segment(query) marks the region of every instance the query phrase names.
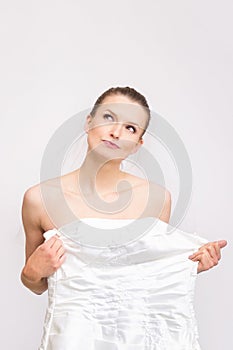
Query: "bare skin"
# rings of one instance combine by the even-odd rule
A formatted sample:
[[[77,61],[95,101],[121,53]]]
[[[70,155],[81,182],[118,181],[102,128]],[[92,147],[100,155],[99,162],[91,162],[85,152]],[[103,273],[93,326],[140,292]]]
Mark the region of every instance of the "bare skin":
[[[61,177],[62,192],[71,212],[79,219],[89,217],[120,219],[129,218],[138,218],[142,216],[152,216],[169,224],[171,209],[171,193],[163,187],[127,173],[120,171],[120,162],[130,154],[136,152],[143,142],[140,136],[145,125],[145,114],[138,104],[134,103],[125,96],[114,95],[106,98],[103,104],[94,118],[87,116],[85,128],[88,138],[88,151],[82,166],[78,169]],[[22,212],[23,223],[26,236],[26,262],[21,274],[21,278],[24,285],[36,294],[41,294],[48,289],[47,278],[55,272],[65,261],[65,249],[59,237],[55,236],[44,243],[43,233],[50,229],[60,227],[70,221],[59,213],[59,203],[57,183],[51,179],[45,185],[54,205],[54,216],[49,215],[41,197],[40,184],[33,186],[26,191],[23,199]],[[199,261],[198,272],[206,270],[217,264],[220,257],[220,247],[224,246],[226,241],[222,241],[222,246],[215,242],[209,244],[192,257],[192,261]],[[137,123],[136,132],[134,127],[129,124],[128,115],[119,103],[125,103],[132,104],[134,118]],[[122,204],[130,193],[130,202],[118,212],[112,210],[114,202],[120,197]],[[107,203],[108,212],[102,212],[98,211],[98,205],[103,202]],[[116,143],[120,148],[113,151],[104,140]],[[117,193],[117,187],[118,183],[123,185]],[[115,113],[111,116],[109,112],[110,108]],[[113,154],[118,154],[114,158]]]
[[[54,225],[54,223],[44,207],[40,191],[40,185],[36,185],[26,191],[23,199],[22,214],[24,229],[26,236],[26,262],[21,275],[23,284],[35,293],[40,294],[44,292],[47,288],[47,278],[59,268],[65,260],[65,250],[59,237],[55,236],[44,243],[43,233],[60,225]],[[146,182],[142,179],[130,175],[123,178],[131,181],[131,185],[133,189],[132,201],[128,208],[119,215],[119,213],[112,215],[101,214],[89,207],[84,201],[79,191],[75,190],[75,180],[78,177],[79,169],[78,170],[62,177],[62,182],[63,192],[70,209],[78,218],[89,217],[99,217],[116,219],[135,218],[140,217],[146,205]],[[161,203],[154,204],[154,212],[147,215],[156,217],[165,222],[169,222],[171,207],[171,197],[169,192],[163,188],[154,184],[153,188],[157,191]],[[116,198],[116,192],[101,193],[97,193],[110,205]],[[66,223],[61,219],[60,226]],[[53,201],[56,203],[56,196]],[[166,197],[164,201],[164,194]]]

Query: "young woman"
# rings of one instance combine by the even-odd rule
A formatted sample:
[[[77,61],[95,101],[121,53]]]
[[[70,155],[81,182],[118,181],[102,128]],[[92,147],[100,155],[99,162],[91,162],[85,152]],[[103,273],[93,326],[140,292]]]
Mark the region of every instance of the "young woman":
[[[112,269],[108,270],[109,264],[105,265],[103,270],[97,265],[90,265],[89,257],[98,261],[95,249],[91,251],[79,250],[78,245],[66,235],[60,235],[60,229],[54,231],[52,237],[45,240],[43,234],[56,228],[41,198],[40,183],[30,188],[25,192],[22,209],[23,224],[26,236],[26,262],[21,275],[22,283],[36,294],[41,294],[49,288],[50,304],[47,312],[44,335],[40,350],[91,349],[182,349],[192,344],[192,350],[199,349],[194,330],[188,324],[189,332],[194,333],[192,338],[189,333],[184,340],[176,334],[175,325],[179,328],[184,320],[179,324],[176,314],[174,323],[169,325],[169,312],[172,320],[172,311],[167,312],[166,307],[167,299],[162,299],[148,322],[148,315],[150,308],[143,306],[140,320],[134,322],[136,316],[132,298],[139,301],[137,293],[144,290],[138,280],[146,278],[145,285],[161,275],[161,271],[167,271],[169,276],[181,276],[180,283],[185,283],[186,276],[170,270],[170,266],[186,264],[185,271],[196,272],[189,263],[198,262],[196,273],[209,269],[218,263],[220,256],[220,249],[226,245],[226,241],[213,242],[199,241],[183,247],[179,236],[173,243],[180,242],[182,259],[172,262],[177,247],[169,246],[172,252],[170,255],[166,252],[169,262],[162,269],[157,271],[156,258],[150,268],[151,259],[137,260],[128,264],[117,256],[118,268],[110,264]],[[127,87],[110,88],[98,98],[90,114],[86,118],[85,131],[87,135],[88,149],[85,159],[80,168],[60,177],[62,191],[70,209],[77,218],[87,223],[97,223],[102,228],[107,228],[106,223],[113,227],[120,222],[130,222],[154,217],[159,221],[158,231],[163,229],[169,222],[171,210],[171,194],[167,189],[121,170],[121,162],[140,148],[143,143],[143,136],[150,121],[150,111],[145,97],[134,89]],[[51,190],[55,210],[59,211],[59,203],[56,196],[56,187],[51,179],[45,185]],[[164,282],[170,299],[176,304],[175,290],[165,278]],[[60,228],[70,229],[69,223],[65,223],[65,219],[59,212],[59,219],[55,220]],[[116,317],[113,298],[126,296],[122,304],[118,301],[117,308],[118,312]],[[134,247],[134,251],[131,255],[137,256],[137,246],[127,244],[125,256],[129,257],[128,247]],[[126,278],[131,284],[135,283],[135,290],[127,289]],[[126,308],[124,303],[128,296],[131,301]],[[197,252],[189,256],[195,246]],[[148,256],[157,252],[148,250]],[[147,268],[156,270],[154,275]],[[158,246],[160,241],[153,240],[151,246],[155,241]],[[140,278],[135,275],[135,271],[139,272]],[[184,260],[184,250],[188,256]],[[149,332],[151,322],[155,322]],[[119,270],[123,265],[126,270]],[[137,308],[141,310],[140,301]],[[107,302],[102,304],[104,297]],[[160,296],[158,290],[155,295]],[[142,322],[146,328],[140,326]],[[143,250],[146,254],[146,245]],[[174,300],[171,298],[174,291]],[[132,318],[129,316],[132,309]],[[88,263],[83,267],[84,261]],[[85,275],[84,270],[90,274]],[[103,261],[107,261],[105,255]],[[71,275],[66,271],[72,271]],[[135,244],[139,244],[139,239]],[[110,271],[109,276],[106,271]]]

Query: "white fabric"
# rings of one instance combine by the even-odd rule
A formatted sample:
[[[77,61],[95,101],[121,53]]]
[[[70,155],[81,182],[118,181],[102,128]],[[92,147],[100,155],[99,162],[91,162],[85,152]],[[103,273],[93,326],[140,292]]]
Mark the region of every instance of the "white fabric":
[[[198,332],[193,305],[194,289],[198,262],[192,261],[187,257],[208,241],[194,233],[188,233],[175,228],[171,233],[167,232],[167,224],[162,221],[158,220],[157,225],[135,241],[113,249],[103,249],[81,245],[68,235],[69,230],[64,234],[59,228],[59,233],[66,249],[66,259],[62,266],[48,279],[48,306],[45,319],[43,336],[39,350],[200,350],[198,339]],[[97,227],[112,228],[127,223],[131,220],[121,219],[102,219],[90,218],[81,220]],[[44,234],[45,238],[51,236],[50,230]],[[52,233],[57,234],[56,228]]]

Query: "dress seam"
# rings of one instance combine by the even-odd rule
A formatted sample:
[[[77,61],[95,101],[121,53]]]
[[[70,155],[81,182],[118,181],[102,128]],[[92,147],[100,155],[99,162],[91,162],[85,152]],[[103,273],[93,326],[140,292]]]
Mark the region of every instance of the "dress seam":
[[[196,262],[190,261],[191,265],[190,278],[189,277],[188,290],[188,295],[187,293],[188,298],[188,302],[190,313],[191,313],[192,323],[194,330],[194,342],[196,342],[192,345],[196,346],[191,350],[201,350],[199,342],[199,335],[198,330],[196,317],[194,307],[194,294],[197,276],[198,262]]]
[[[52,295],[50,296],[48,296],[51,301],[52,299],[52,301],[48,309],[47,310],[48,314],[48,318],[47,322],[45,326],[46,331],[45,335],[44,344],[42,342],[42,347],[39,348],[39,350],[46,350],[48,345],[48,341],[52,324],[54,313],[54,309],[56,301],[56,297],[57,279],[57,270],[52,277],[51,275],[49,278],[53,278],[53,284]],[[50,286],[49,286],[48,293],[51,291]]]

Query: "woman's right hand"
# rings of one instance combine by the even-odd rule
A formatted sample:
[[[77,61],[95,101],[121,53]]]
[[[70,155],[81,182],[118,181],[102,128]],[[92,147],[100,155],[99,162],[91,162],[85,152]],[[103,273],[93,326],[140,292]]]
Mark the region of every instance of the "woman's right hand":
[[[28,259],[23,271],[24,276],[29,280],[34,283],[38,282],[43,279],[48,277],[54,273],[63,263],[65,260],[65,251],[64,246],[62,241],[57,234],[55,235],[37,247]]]

